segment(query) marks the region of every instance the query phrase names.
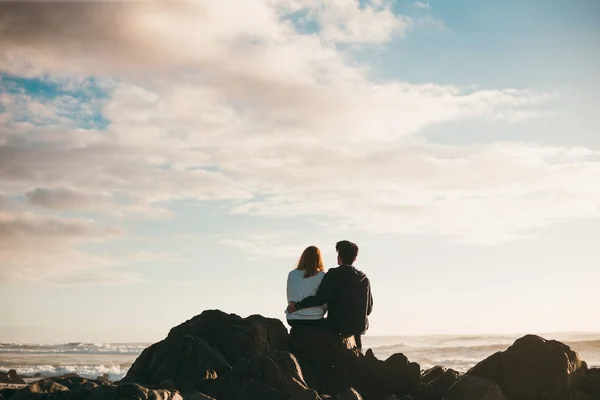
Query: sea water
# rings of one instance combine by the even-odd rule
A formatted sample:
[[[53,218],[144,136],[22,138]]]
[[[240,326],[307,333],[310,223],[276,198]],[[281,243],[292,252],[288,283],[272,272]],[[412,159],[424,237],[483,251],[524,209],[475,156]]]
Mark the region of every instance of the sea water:
[[[36,374],[43,377],[48,377],[71,373],[90,378],[95,378],[106,373],[112,381],[123,377],[134,361],[150,343],[95,343],[34,344],[0,343],[0,370],[5,371],[13,368],[20,374],[32,376]],[[458,336],[448,335],[424,336],[367,336],[363,340],[363,347],[372,349],[378,358],[384,359],[395,353],[403,353],[412,361],[418,362],[423,369],[437,365],[441,365],[463,372],[497,351],[503,351],[513,343],[519,336],[503,335]],[[541,335],[546,338],[560,340],[579,353],[580,357],[592,367],[600,367],[600,333],[598,334],[567,334]]]

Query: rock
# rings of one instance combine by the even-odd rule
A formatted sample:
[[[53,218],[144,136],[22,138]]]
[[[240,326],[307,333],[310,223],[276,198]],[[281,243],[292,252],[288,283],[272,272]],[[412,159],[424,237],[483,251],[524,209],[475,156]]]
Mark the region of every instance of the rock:
[[[184,393],[199,391],[213,397],[222,390],[223,377],[229,373],[234,363],[245,357],[260,357],[274,350],[289,350],[287,331],[281,321],[256,315],[246,318],[242,318],[234,314],[227,314],[217,310],[208,310],[172,329],[166,338],[144,350],[132,366],[122,381],[139,383],[145,385],[170,385]]]
[[[146,349],[142,353],[136,360],[121,382],[134,382],[144,385],[156,385],[165,388],[176,388],[183,392],[190,392],[199,391],[209,384],[211,380],[216,380],[219,374],[227,373],[231,368],[228,362],[219,351],[212,347],[202,338],[187,335],[182,337],[170,337],[153,345]]]
[[[491,381],[471,375],[466,375],[457,380],[449,389],[442,399],[443,400],[508,400],[506,398],[497,384]]]
[[[96,377],[96,380],[109,382],[110,381],[110,377],[109,374],[105,373],[106,374],[98,375],[100,376]]]
[[[32,383],[23,389],[18,391],[11,396],[10,400],[28,400],[37,399],[50,396],[42,396],[45,395],[53,395],[57,397],[59,395],[70,390],[65,386],[57,383],[50,379],[46,379]]]
[[[586,376],[579,381],[575,386],[574,389],[569,398],[569,400],[593,400],[600,399],[600,368],[593,368],[587,371]]]
[[[460,377],[460,373],[451,369],[441,368],[436,367],[435,369],[430,370],[432,373],[426,374],[427,378],[414,390],[411,393],[409,398],[403,400],[437,400],[443,397],[443,396],[448,390]],[[430,380],[433,376],[435,378]]]
[[[169,332],[168,337],[180,337],[188,335],[204,338],[208,344],[220,351],[228,362],[232,364],[242,357],[263,355],[272,349],[277,350],[289,350],[289,344],[287,338],[287,330],[281,321],[277,319],[271,319],[256,315],[246,318],[242,318],[234,314],[229,314],[216,310],[208,310],[176,327]]]
[[[287,352],[275,351],[267,356],[243,358],[236,363],[228,378],[221,398],[225,400],[248,399],[286,399],[309,389],[303,379],[301,370],[294,356]]]
[[[183,400],[216,400],[212,397],[210,397],[200,392],[192,392],[194,393],[190,393],[182,395]]]
[[[579,358],[578,354],[562,343],[552,340],[546,340],[536,335],[528,335],[519,339],[505,351],[496,353],[481,362],[467,372],[467,374],[490,380],[498,384],[505,396],[510,400],[526,399],[531,400],[562,400],[566,398],[576,382],[585,376],[587,371],[587,365]]]
[[[352,388],[348,388],[348,389],[334,397],[335,400],[364,400],[361,396],[356,390]]]
[[[120,400],[124,399],[131,400],[183,400],[180,394],[176,391],[171,391],[163,389],[149,389],[136,384],[128,383],[117,386],[116,398]]]
[[[312,389],[307,389],[297,393],[288,399],[291,400],[322,400],[322,399],[316,391]]]
[[[370,348],[364,355],[351,362],[351,384],[366,398],[382,399],[388,397],[393,394],[399,397],[410,393],[417,387],[420,381],[420,367],[418,364],[409,362],[407,358],[402,354],[398,353],[391,356],[384,361],[378,360]]]
[[[333,394],[343,392],[352,386],[367,399],[383,399],[392,394],[400,395],[407,394],[420,383],[420,368],[418,364],[409,362],[406,357],[401,354],[396,354],[384,361],[378,360],[370,349],[363,355],[356,347],[353,338],[343,339],[325,329],[310,327],[293,327],[290,333],[291,351],[298,357],[307,385],[321,393]]]
[[[0,371],[0,383],[7,384],[24,384],[26,383],[17,373],[14,369],[10,369],[7,373]]]
[[[429,369],[422,372],[421,375],[421,384],[425,384],[429,383],[437,378],[443,374],[446,370],[446,368],[442,366],[436,366],[434,367]]]
[[[338,393],[352,386],[347,370],[348,360],[357,357],[354,339],[344,339],[325,329],[307,326],[298,326],[292,328],[290,332],[290,343],[291,351],[296,357],[301,367],[305,381],[309,387],[322,394]]]

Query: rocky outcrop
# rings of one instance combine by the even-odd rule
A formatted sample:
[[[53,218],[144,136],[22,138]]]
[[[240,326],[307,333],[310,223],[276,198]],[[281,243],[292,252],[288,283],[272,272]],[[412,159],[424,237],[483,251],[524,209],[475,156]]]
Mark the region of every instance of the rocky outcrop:
[[[5,373],[5,372],[0,371],[0,383],[7,384],[23,384],[27,383],[17,374],[17,372],[13,369]]]
[[[579,381],[575,384],[568,400],[593,400],[600,399],[600,368],[593,368],[588,370],[586,375]]]
[[[314,327],[293,328],[289,334],[281,321],[256,315],[245,318],[210,309],[172,329],[166,338],[143,351],[121,382],[110,383],[105,377],[89,380],[73,375],[41,380],[21,389],[0,389],[0,394],[7,400],[289,400],[584,400],[600,400],[600,369],[589,369],[579,356],[562,343],[545,340],[536,336],[526,336],[518,340],[505,351],[494,354],[474,367],[465,375],[440,366],[425,371],[401,354],[395,354],[384,360],[378,359],[370,349],[364,353],[358,350],[353,339],[340,338],[327,330]]]
[[[477,376],[497,383],[504,394],[510,400],[565,400],[577,381],[585,376],[588,369],[586,363],[581,360],[577,354],[566,345],[560,342],[552,340],[546,340],[536,335],[528,335],[519,339],[505,351],[496,353],[484,360],[468,371],[467,375]]]
[[[395,354],[384,361],[377,359],[369,349],[364,355],[355,348],[354,338],[341,339],[329,331],[313,327],[293,327],[290,334],[290,344],[292,351],[297,357],[304,372],[308,386],[315,389],[320,393],[332,394],[347,392],[351,387],[367,399],[384,399],[391,395],[400,396],[408,393],[420,383],[420,368],[418,364],[409,362],[403,354]]]
[[[497,384],[491,381],[471,375],[465,375],[456,381],[449,389],[442,399],[443,400],[508,400],[506,398]]]
[[[447,393],[449,389],[460,377],[460,373],[451,369],[447,369],[441,366],[437,366],[422,373],[421,377],[421,381],[417,387],[407,396],[403,397],[404,400],[439,400]]]
[[[176,389],[184,393],[198,391],[214,397],[219,395],[224,388],[225,378],[232,370],[234,364],[243,358],[266,357],[274,350],[289,350],[287,330],[281,321],[257,316],[245,318],[215,310],[209,310],[174,328],[169,333],[167,338],[145,349],[132,366],[122,381],[139,383],[145,385]]]

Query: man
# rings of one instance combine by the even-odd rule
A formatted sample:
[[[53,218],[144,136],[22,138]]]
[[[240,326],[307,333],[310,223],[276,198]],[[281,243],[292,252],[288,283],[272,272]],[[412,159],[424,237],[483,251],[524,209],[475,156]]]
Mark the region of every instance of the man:
[[[336,248],[338,255],[337,259],[339,267],[330,269],[324,277],[317,291],[316,295],[308,297],[298,302],[290,302],[288,306],[288,312],[294,312],[300,309],[319,306],[327,304],[328,310],[327,320],[330,327],[334,332],[343,337],[354,336],[358,348],[362,351],[362,344],[361,335],[365,333],[368,328],[368,316],[372,312],[373,302],[369,280],[365,274],[353,266],[358,253],[358,247],[355,243],[345,240],[337,243]]]

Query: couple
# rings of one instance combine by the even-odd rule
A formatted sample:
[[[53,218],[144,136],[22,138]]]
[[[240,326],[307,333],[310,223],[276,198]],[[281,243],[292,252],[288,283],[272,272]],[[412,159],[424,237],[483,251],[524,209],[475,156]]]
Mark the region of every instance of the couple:
[[[360,271],[353,266],[358,253],[358,246],[354,243],[344,240],[336,244],[338,267],[325,272],[320,250],[314,246],[307,247],[301,256],[296,269],[289,273],[287,283],[287,295],[288,305],[286,312],[288,324],[293,328],[300,325],[307,325],[326,328],[344,338],[354,336],[358,349],[362,350],[361,335],[365,333],[368,328],[368,316],[372,312],[373,302],[369,280],[364,273]],[[327,311],[327,319],[323,318]]]

